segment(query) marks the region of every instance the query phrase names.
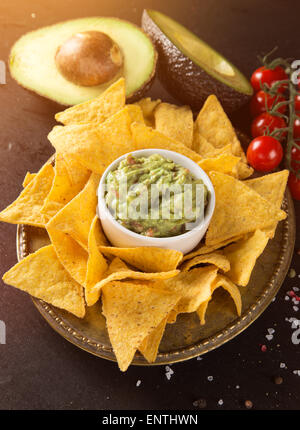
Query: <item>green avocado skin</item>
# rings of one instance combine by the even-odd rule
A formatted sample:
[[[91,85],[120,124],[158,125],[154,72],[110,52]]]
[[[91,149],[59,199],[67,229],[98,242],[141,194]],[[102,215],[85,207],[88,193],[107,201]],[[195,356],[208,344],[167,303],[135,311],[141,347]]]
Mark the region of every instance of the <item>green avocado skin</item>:
[[[137,90],[132,94],[127,96],[126,99],[126,103],[133,103],[141,99],[144,95],[148,93],[154,82],[156,74],[157,55],[156,54],[155,58],[153,70],[152,74],[148,81],[139,89]]]
[[[197,65],[180,51],[166,36],[155,23],[148,14],[145,9],[142,16],[142,27],[152,40],[158,52],[158,68],[157,73],[159,79],[168,92],[180,101],[181,103],[190,105],[194,111],[199,111],[208,96],[214,93],[222,104],[225,111],[229,113],[237,110],[249,101],[251,96],[239,92],[214,78]]]

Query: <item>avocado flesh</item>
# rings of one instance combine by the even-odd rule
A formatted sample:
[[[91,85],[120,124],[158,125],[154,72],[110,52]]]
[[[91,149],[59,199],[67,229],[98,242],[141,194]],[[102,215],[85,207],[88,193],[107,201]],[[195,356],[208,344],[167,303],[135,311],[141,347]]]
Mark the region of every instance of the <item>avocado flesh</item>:
[[[200,108],[207,96],[213,93],[219,98],[227,111],[235,110],[248,101],[253,92],[249,81],[233,64],[203,41],[197,36],[175,20],[159,12],[152,10],[144,10],[142,21],[142,27],[149,35],[156,46],[159,56],[159,78],[171,94],[183,102],[189,104],[196,109]]]
[[[140,96],[150,85],[155,73],[157,53],[150,39],[140,28],[128,22],[114,18],[98,17],[92,17],[63,22],[36,30],[26,34],[15,43],[10,53],[10,71],[13,78],[24,87],[64,105],[74,105],[96,97],[121,76],[119,75],[110,82],[98,86],[88,87],[76,85],[65,79],[60,73],[55,63],[55,55],[58,47],[75,33],[86,31],[99,31],[105,33],[115,41],[122,51],[124,58],[124,66],[122,75],[125,77],[127,98],[134,100],[136,96]]]

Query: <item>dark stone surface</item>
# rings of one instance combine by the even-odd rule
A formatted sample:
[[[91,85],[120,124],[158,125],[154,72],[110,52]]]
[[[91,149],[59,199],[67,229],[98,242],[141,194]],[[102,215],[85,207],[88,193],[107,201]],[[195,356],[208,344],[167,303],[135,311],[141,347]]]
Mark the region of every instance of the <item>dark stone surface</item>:
[[[287,292],[294,287],[300,287],[300,256],[295,253],[292,266],[296,271],[296,277],[286,279],[275,300],[257,321],[237,337],[218,349],[207,354],[200,360],[195,359],[171,366],[174,372],[168,381],[165,367],[132,367],[123,375],[115,364],[92,356],[74,347],[53,331],[41,317],[27,295],[1,283],[0,318],[6,324],[7,344],[0,346],[0,409],[194,409],[193,403],[199,399],[205,399],[207,409],[246,409],[245,401],[251,401],[254,409],[282,410],[299,409],[300,399],[300,365],[299,344],[292,343],[292,335],[296,330],[287,319],[300,317],[291,300],[286,300]],[[263,1],[218,0],[154,1],[101,1],[96,0],[52,2],[44,0],[25,2],[21,0],[2,0],[0,4],[0,59],[7,61],[9,50],[14,41],[24,33],[33,29],[67,19],[94,15],[117,16],[139,24],[143,7],[155,8],[178,19],[231,60],[248,76],[259,64],[256,55],[267,52],[277,45],[279,56],[300,58],[299,31],[300,4],[291,0]],[[54,124],[54,115],[62,107],[19,87],[7,74],[7,85],[0,85],[0,209],[4,208],[19,194],[23,177],[28,170],[34,173],[53,152],[46,136]],[[0,270],[2,274],[16,262],[15,225],[0,224]],[[250,124],[247,107],[232,118],[235,125],[247,132]],[[149,95],[169,101],[173,100],[156,81]],[[267,340],[268,329],[274,329],[273,339]],[[274,382],[279,375],[283,378],[281,385]],[[296,204],[297,220],[300,216],[300,205]],[[300,248],[300,238],[298,234],[296,248]],[[261,351],[261,345],[266,345],[266,352]],[[136,386],[138,379],[142,384]]]

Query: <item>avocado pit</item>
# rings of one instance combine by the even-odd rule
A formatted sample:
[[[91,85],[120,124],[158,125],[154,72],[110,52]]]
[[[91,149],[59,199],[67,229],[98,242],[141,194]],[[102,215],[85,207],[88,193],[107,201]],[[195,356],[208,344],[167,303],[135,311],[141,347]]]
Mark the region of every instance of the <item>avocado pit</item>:
[[[57,50],[55,56],[56,66],[65,79],[77,85],[86,86],[97,86],[108,82],[120,75],[123,67],[123,55],[118,45],[107,35],[99,31],[87,31],[74,34],[61,45]]]

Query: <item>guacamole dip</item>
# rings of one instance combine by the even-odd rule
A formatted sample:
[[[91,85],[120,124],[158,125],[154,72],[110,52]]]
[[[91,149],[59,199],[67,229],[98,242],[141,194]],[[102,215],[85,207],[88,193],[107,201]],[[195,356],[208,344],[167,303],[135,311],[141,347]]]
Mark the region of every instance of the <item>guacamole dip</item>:
[[[135,157],[130,154],[120,162],[116,169],[108,173],[106,180],[105,202],[107,206],[117,221],[130,230],[145,236],[160,237],[167,237],[179,235],[193,228],[195,222],[202,218],[208,198],[208,191],[202,180],[194,177],[189,170],[169,159],[158,154],[154,154],[147,157]]]

